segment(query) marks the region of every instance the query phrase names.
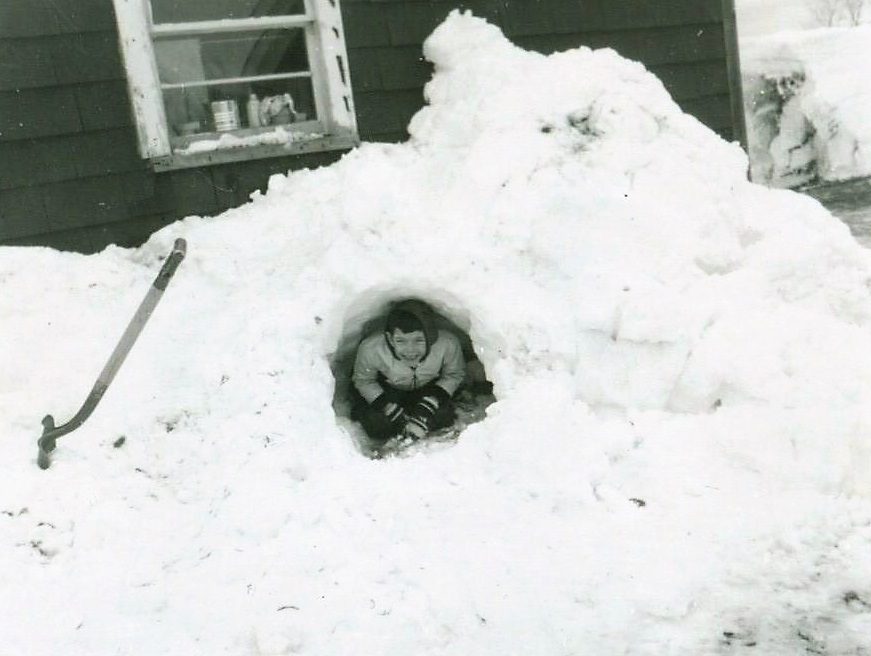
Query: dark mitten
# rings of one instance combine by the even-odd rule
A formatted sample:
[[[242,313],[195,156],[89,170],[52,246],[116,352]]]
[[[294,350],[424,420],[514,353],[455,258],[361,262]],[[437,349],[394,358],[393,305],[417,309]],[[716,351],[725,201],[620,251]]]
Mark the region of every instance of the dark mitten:
[[[436,408],[440,407],[446,403],[451,399],[451,395],[443,388],[434,382],[432,382],[421,388],[421,392],[424,397],[434,397],[436,401]]]
[[[430,422],[442,403],[450,399],[450,395],[442,388],[438,385],[432,384],[423,389],[423,395],[411,409],[408,414],[408,422],[419,429],[414,433],[421,433],[425,434],[429,430]]]
[[[405,412],[401,406],[393,400],[391,396],[385,392],[375,399],[371,405],[373,409],[383,413],[391,424],[396,423],[404,418]]]

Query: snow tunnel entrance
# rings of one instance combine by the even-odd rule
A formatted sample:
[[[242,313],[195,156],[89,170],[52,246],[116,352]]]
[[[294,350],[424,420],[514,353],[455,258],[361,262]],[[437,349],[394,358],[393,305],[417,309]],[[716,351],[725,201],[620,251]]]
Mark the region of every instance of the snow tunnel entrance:
[[[423,443],[430,438],[452,441],[466,426],[484,419],[487,406],[494,402],[493,385],[488,379],[483,363],[477,356],[470,334],[470,321],[467,313],[450,304],[418,296],[375,292],[365,295],[347,308],[336,350],[330,357],[330,365],[335,380],[333,407],[337,417],[349,430],[363,453],[371,456],[380,443],[369,438],[360,423],[355,420],[353,409],[363,401],[352,380],[355,361],[360,344],[371,336],[384,336],[388,313],[397,306],[406,307],[409,301],[425,310],[428,321],[442,342],[450,342],[452,335],[459,344],[462,360],[463,379],[450,401],[456,415],[452,425],[432,430]],[[438,357],[438,352],[434,349],[432,355]],[[383,376],[379,374],[379,380],[383,381]]]

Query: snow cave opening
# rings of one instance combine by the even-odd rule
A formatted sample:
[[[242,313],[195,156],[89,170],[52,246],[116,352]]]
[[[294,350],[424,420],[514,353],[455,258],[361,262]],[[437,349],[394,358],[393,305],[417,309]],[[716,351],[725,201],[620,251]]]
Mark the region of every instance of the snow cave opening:
[[[465,366],[465,378],[453,398],[457,416],[455,427],[460,430],[485,418],[486,408],[496,400],[493,391],[493,384],[487,377],[484,365],[476,353],[476,348],[470,335],[471,325],[470,313],[458,302],[442,293],[422,294],[393,289],[365,292],[346,306],[335,351],[329,358],[335,384],[332,405],[337,418],[351,429],[352,435],[361,443],[367,441],[362,428],[350,418],[354,395],[351,377],[358,347],[365,338],[375,333],[383,332],[386,319],[391,307],[402,301],[413,300],[425,303],[431,310],[433,323],[436,328],[450,332],[459,339]]]

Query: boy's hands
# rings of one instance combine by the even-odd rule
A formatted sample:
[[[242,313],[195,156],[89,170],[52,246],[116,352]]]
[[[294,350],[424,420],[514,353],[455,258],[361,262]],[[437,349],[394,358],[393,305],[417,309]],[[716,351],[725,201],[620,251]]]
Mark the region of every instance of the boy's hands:
[[[372,402],[373,409],[381,411],[393,426],[401,426],[404,435],[413,439],[423,439],[429,431],[432,420],[438,410],[444,402],[450,399],[450,395],[438,385],[431,384],[421,390],[423,395],[411,408],[407,410],[385,393],[380,396]]]
[[[405,416],[405,412],[401,406],[393,402],[389,402],[384,407],[383,412],[391,423],[396,423]]]
[[[427,431],[418,424],[411,421],[407,421],[404,429],[403,434],[407,437],[417,440],[421,439],[426,436]]]
[[[428,395],[421,398],[408,413],[408,420],[406,425],[405,432],[413,437],[419,439],[425,436],[429,429],[429,424],[438,409],[440,405],[440,400],[434,395]]]
[[[382,394],[372,402],[372,407],[386,416],[390,423],[399,423],[405,416],[405,410],[397,403],[391,400],[387,394]]]

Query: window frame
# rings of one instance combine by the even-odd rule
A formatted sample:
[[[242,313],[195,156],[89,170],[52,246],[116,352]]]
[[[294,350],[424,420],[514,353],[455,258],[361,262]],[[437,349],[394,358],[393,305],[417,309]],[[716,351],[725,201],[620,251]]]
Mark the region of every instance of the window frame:
[[[350,148],[359,144],[348,63],[339,0],[304,0],[305,14],[152,24],[150,0],[113,0],[123,60],[127,75],[128,91],[137,132],[140,155],[158,171],[209,165],[227,162]],[[288,126],[275,126],[299,134],[309,133],[313,137],[281,143],[238,145],[197,152],[185,152],[172,145],[154,47],[155,38],[236,31],[273,29],[304,29],[317,119],[307,121],[296,129]],[[241,128],[227,132],[203,133],[194,140],[181,140],[187,143],[209,140],[211,134],[216,142],[226,134],[244,139],[262,133],[275,133],[277,129]]]

